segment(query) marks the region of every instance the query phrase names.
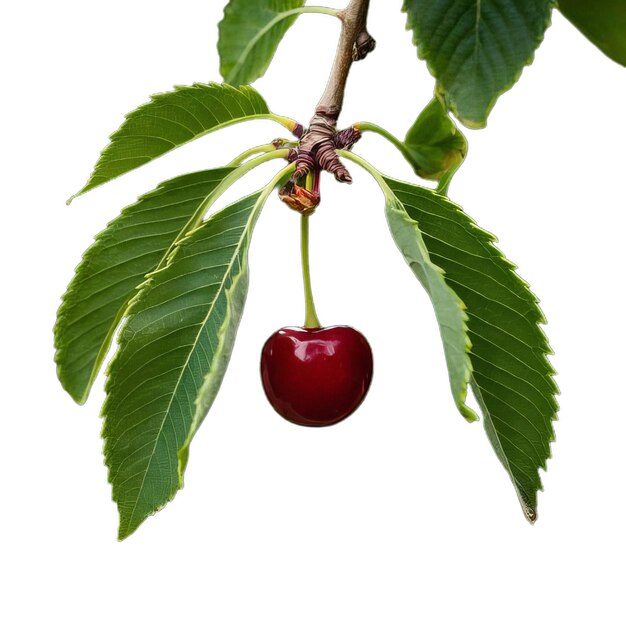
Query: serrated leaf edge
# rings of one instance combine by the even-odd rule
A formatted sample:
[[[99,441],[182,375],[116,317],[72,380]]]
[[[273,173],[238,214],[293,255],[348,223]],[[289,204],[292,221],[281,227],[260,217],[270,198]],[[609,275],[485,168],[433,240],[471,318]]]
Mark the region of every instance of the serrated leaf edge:
[[[448,284],[445,279],[445,271],[430,260],[430,256],[422,236],[418,222],[408,215],[402,203],[395,195],[391,189],[387,188],[393,195],[393,199],[388,198],[386,210],[394,210],[401,214],[401,218],[414,230],[416,240],[423,256],[430,266],[440,277],[446,289],[456,303],[461,313],[461,328],[464,339],[463,353],[464,369],[463,380],[459,389],[455,389],[451,386],[454,402],[461,415],[469,422],[473,422],[479,419],[475,412],[466,404],[468,386],[471,379],[473,368],[469,354],[472,347],[468,332],[466,306],[456,293]],[[446,343],[444,340],[444,351],[447,357]],[[439,317],[435,309],[436,318],[439,324]],[[406,259],[409,266],[414,265]],[[443,338],[440,325],[440,333]]]
[[[417,244],[423,257],[436,274],[442,278],[442,285],[450,294],[459,307],[461,314],[461,327],[464,342],[463,351],[464,372],[463,379],[458,390],[452,387],[452,378],[450,381],[453,398],[457,408],[463,417],[469,422],[478,421],[479,417],[466,403],[468,385],[471,379],[473,369],[469,355],[471,348],[471,341],[468,334],[467,322],[468,318],[465,305],[456,293],[445,281],[445,271],[440,267],[431,261],[429,253],[421,234],[418,223],[408,215],[402,203],[387,184],[382,173],[364,159],[350,151],[344,150],[338,150],[339,155],[358,164],[373,177],[379,186],[385,198],[387,212],[390,206],[402,214],[402,219],[408,222],[415,230]],[[448,365],[447,352],[443,341],[446,358],[446,365]],[[435,309],[436,318],[439,325],[439,317]]]
[[[264,25],[247,44],[231,70],[227,74],[222,62],[220,62],[220,73],[226,83],[234,85],[243,85],[236,78],[242,66],[247,59],[255,45],[275,26],[285,19],[293,16],[297,17],[301,14],[303,7],[277,13],[272,20]],[[224,7],[224,15],[218,26],[219,37],[218,40],[218,49],[222,40],[222,25],[224,21],[228,19],[228,15],[233,11],[230,3]],[[265,74],[271,63],[278,46],[282,39],[277,44],[276,49],[272,55],[266,60],[261,70],[252,82],[259,79]],[[222,55],[220,51],[220,61]]]
[[[146,277],[131,293],[119,309],[101,347],[93,367],[88,384],[82,396],[76,396],[70,390],[66,380],[62,374],[64,346],[60,345],[58,332],[67,316],[65,310],[69,297],[72,292],[72,285],[81,268],[88,262],[88,256],[98,250],[108,233],[109,228],[126,213],[131,211],[139,204],[156,196],[168,191],[171,185],[182,177],[178,176],[159,183],[154,189],[141,195],[131,204],[124,207],[117,216],[110,220],[100,232],[96,234],[92,243],[82,254],[79,262],[74,269],[74,274],[68,286],[61,299],[53,329],[55,353],[53,358],[56,364],[57,376],[63,388],[77,404],[83,405],[88,397],[106,356],[110,348],[113,337],[121,321],[126,314],[136,293],[145,285]],[[183,226],[172,245],[165,253],[157,267],[167,264],[167,258],[179,237],[183,236],[197,220],[199,215],[203,215],[211,204],[211,200],[215,200],[220,196],[224,186],[228,187],[236,181],[231,181],[231,175],[239,169],[226,166],[212,170],[230,170],[221,183],[209,194],[200,203],[197,210],[187,223]],[[252,162],[239,168],[242,176],[250,169]]]
[[[546,30],[551,26],[551,12],[554,8],[556,3],[552,2],[541,36],[536,39],[534,49],[522,66],[515,74],[511,81],[506,85],[491,98],[485,110],[484,120],[471,120],[460,115],[457,105],[449,96],[445,88],[436,75],[436,71],[423,50],[423,45],[419,43],[418,38],[411,24],[407,9],[407,0],[404,0],[401,11],[407,15],[405,27],[406,31],[412,31],[412,42],[416,48],[419,59],[425,61],[429,72],[436,81],[435,93],[443,99],[449,111],[466,127],[472,129],[482,129],[486,127],[488,118],[498,99],[518,82],[525,68],[529,66],[534,62],[536,51],[544,40]]]
[[[258,119],[274,119],[264,98],[252,87],[244,85],[238,87],[225,83],[218,83],[214,82],[204,83],[195,82],[191,85],[174,85],[173,90],[152,94],[147,101],[125,114],[123,122],[114,132],[110,134],[106,146],[101,150],[94,167],[85,185],[67,200],[65,204],[70,205],[73,200],[87,192],[128,173],[142,166],[137,166],[127,171],[110,178],[104,181],[92,184],[96,176],[97,168],[103,157],[107,156],[114,148],[114,144],[127,121],[133,116],[156,104],[160,104],[160,100],[178,92],[194,89],[203,89],[207,87],[218,87],[225,90],[243,94],[249,101],[252,94],[263,103],[268,112],[232,119],[210,128],[195,136],[177,145],[163,153],[151,159],[143,165],[153,161],[188,143],[209,134],[240,122]]]
[[[141,304],[143,295],[153,283],[156,276],[170,267],[181,249],[194,233],[201,229],[208,222],[204,222],[199,226],[188,232],[168,255],[166,263],[160,268],[146,275],[144,282],[137,288],[137,292],[128,305],[125,316],[126,320],[120,329],[118,336],[118,346],[121,345],[124,332],[134,313],[134,309]],[[248,237],[244,235],[232,257],[219,288],[203,320],[202,327],[206,324],[222,291],[233,267],[233,262],[241,252],[241,242]],[[120,524],[118,540],[123,540],[135,531],[144,520],[133,526],[134,513],[140,496],[137,496],[133,510],[128,517],[128,522],[124,524],[122,518],[122,513],[118,506],[120,517]],[[181,463],[179,458],[179,483],[164,502],[152,511],[149,516],[155,515],[159,511],[168,503],[172,501],[176,494],[183,486],[183,482],[181,470]],[[119,355],[118,351],[109,364],[107,370],[107,383],[105,387],[108,394],[110,371]],[[182,373],[187,366],[193,350],[189,350],[189,354],[185,363],[182,367],[177,386],[182,378]],[[155,446],[151,454],[150,458],[154,457],[154,451],[166,419],[164,418],[161,425],[161,429],[155,438]],[[115,488],[111,479],[111,467],[109,466],[109,482],[113,489],[113,498],[116,503]],[[102,409],[101,416],[106,419],[107,400],[106,399]],[[106,458],[107,443],[108,439],[104,436],[104,426],[103,428],[104,445],[103,450]],[[244,233],[248,233],[251,223],[250,217],[244,229]],[[219,215],[219,212],[212,215],[208,221]],[[169,408],[163,413],[166,417],[169,413]],[[140,495],[143,488],[143,481],[139,493]],[[148,472],[144,472],[144,481]],[[133,528],[128,533],[126,528]],[[254,193],[246,197],[254,197]],[[256,206],[251,213],[255,212]]]
[[[511,273],[526,289],[538,313],[538,319],[535,325],[543,343],[541,354],[553,390],[550,401],[554,403],[554,412],[549,420],[550,436],[547,442],[548,446],[548,455],[537,468],[538,490],[543,492],[543,486],[539,470],[547,471],[547,461],[552,458],[552,444],[557,440],[553,424],[558,421],[559,404],[556,396],[561,394],[555,378],[557,374],[548,357],[554,354],[544,329],[547,322],[545,315],[540,306],[540,300],[530,288],[529,282],[517,273],[518,266],[507,258],[496,244],[498,240],[495,235],[479,226],[460,206],[447,198],[443,198],[467,219],[470,227],[485,237],[493,250],[508,268]],[[479,388],[472,375],[470,386],[483,414],[485,430],[497,456],[504,467],[513,485],[524,514],[527,520],[533,525],[537,519],[537,508],[525,496],[514,476],[509,463],[503,452],[499,437],[491,419],[491,413],[487,408]],[[398,182],[416,187],[411,183]],[[490,428],[493,435],[489,436]],[[471,362],[471,351],[469,357]]]
[[[125,321],[122,325],[118,334],[117,343],[120,347],[125,329],[128,325],[134,309],[141,301],[142,296],[153,281],[155,276],[169,267],[184,244],[195,232],[203,227],[206,222],[218,216],[219,212],[210,216],[207,220],[186,234],[168,255],[167,261],[163,266],[148,274],[129,303],[125,313]],[[138,498],[130,515],[130,522],[122,524],[122,513],[118,505],[118,511],[120,515],[120,523],[117,540],[121,541],[134,533],[141,524],[149,517],[153,516],[173,500],[178,491],[184,486],[183,475],[188,457],[188,446],[191,438],[188,438],[178,452],[178,483],[168,497],[137,524],[133,526],[132,521]],[[294,164],[290,164],[276,175],[269,184],[262,189],[239,200],[239,202],[260,193],[258,198],[244,229],[245,234],[242,238],[224,276],[228,276],[232,268],[233,260],[239,256],[242,242],[249,243],[255,223],[269,195],[279,181],[296,169]],[[108,440],[105,436],[106,421],[102,429],[101,435],[104,440],[103,451],[108,469],[108,481],[112,488],[113,501],[117,503],[115,486],[112,481],[112,470],[106,461],[107,444]],[[119,354],[119,349],[109,363],[106,371],[107,381],[104,389],[108,392],[111,370]],[[101,417],[106,419],[107,400],[106,398],[101,411]],[[225,334],[224,323],[220,328],[219,333],[221,340]],[[205,376],[205,382],[199,392],[198,398],[207,385]],[[192,425],[197,423],[197,411],[192,419]],[[203,325],[210,315],[210,310],[204,319]],[[246,258],[245,267],[246,273],[248,267]],[[155,440],[158,441],[160,430]],[[217,301],[217,294],[213,302]]]

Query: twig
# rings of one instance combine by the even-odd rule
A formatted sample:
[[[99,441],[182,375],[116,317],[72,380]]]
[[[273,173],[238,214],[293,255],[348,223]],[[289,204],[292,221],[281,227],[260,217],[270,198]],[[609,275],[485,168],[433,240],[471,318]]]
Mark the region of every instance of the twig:
[[[339,15],[342,22],[342,29],[336,54],[329,78],[324,92],[316,108],[316,114],[336,121],[342,109],[345,89],[349,72],[353,61],[361,60],[374,48],[375,42],[367,30],[367,17],[369,6],[369,0],[352,0],[349,4]]]
[[[363,59],[375,48],[375,42],[367,30],[367,16],[369,8],[369,0],[350,0],[348,6],[338,14],[343,24],[336,54],[327,84],[307,130],[302,134],[299,147],[291,150],[289,160],[296,162],[296,169],[288,190],[284,187],[282,196],[285,201],[302,189],[298,183],[305,176],[311,172],[328,171],[340,182],[352,182],[351,176],[336,154],[337,149],[349,149],[360,137],[360,132],[354,126],[337,133],[337,121],[342,109],[347,80],[352,63]],[[316,207],[308,207],[308,213]]]

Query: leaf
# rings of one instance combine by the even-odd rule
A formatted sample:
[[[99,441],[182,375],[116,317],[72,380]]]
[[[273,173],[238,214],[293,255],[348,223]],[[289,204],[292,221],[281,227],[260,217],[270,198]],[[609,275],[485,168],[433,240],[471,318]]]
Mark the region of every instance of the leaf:
[[[230,0],[224,11],[224,17],[219,24],[218,50],[220,58],[220,72],[225,82],[235,85],[239,85],[252,83],[266,72],[281,40],[298,15],[294,10],[302,7],[306,0]]]
[[[463,302],[447,283],[442,269],[433,262],[423,239],[419,224],[408,212],[398,197],[390,187],[391,193],[386,192],[386,216],[392,234],[397,245],[413,272],[426,290],[432,302],[441,333],[453,397],[462,415],[470,422],[478,419],[474,412],[466,405],[467,385],[471,377],[472,369],[468,353],[471,347],[466,325],[467,319]]]
[[[620,64],[626,66],[626,2],[622,0],[595,0],[591,2],[587,0],[559,0],[558,7],[562,14],[592,42],[610,58]]]
[[[415,122],[406,135],[404,144],[411,158],[410,162],[416,174],[424,179],[439,180],[447,173],[456,170],[462,163],[467,152],[467,141],[448,114],[440,99],[435,96],[420,114]]]
[[[247,255],[252,230],[267,194],[265,190],[243,199],[215,214],[200,227],[187,235],[171,255],[167,265],[149,276],[145,285],[131,304],[126,321],[120,333],[119,348],[110,366],[106,386],[107,396],[103,409],[106,464],[120,515],[119,540],[126,538],[149,516],[164,506],[182,486],[182,478],[187,458],[189,441],[214,399],[228,364],[247,291],[248,278]]]
[[[555,396],[558,391],[553,378],[554,372],[547,358],[551,351],[540,324],[546,323],[537,300],[523,280],[514,272],[515,268],[495,246],[493,236],[480,229],[459,207],[433,191],[385,177],[386,183],[410,218],[418,223],[430,260],[445,272],[445,280],[467,307],[469,337],[472,345],[470,356],[473,372],[472,387],[484,415],[487,434],[500,460],[510,475],[527,518],[533,523],[537,515],[536,493],[541,487],[538,468],[546,469],[546,461],[550,455],[550,444],[554,439],[553,423],[558,407]],[[407,228],[406,238],[412,229]]]
[[[135,289],[143,282],[145,275],[155,269],[170,247],[205,201],[234,168],[224,168],[190,174],[167,181],[129,206],[98,235],[94,243],[86,252],[63,298],[54,331],[58,377],[66,390],[77,403],[84,403],[108,349],[114,332]]]
[[[251,87],[235,88],[229,85],[196,83],[192,86],[175,87],[174,91],[153,95],[150,101],[128,114],[123,124],[110,138],[110,142],[102,152],[86,185],[69,200],[134,169],[192,140],[229,125],[250,119],[273,118],[263,98]]]
[[[445,99],[447,107],[469,128],[485,127],[487,117],[499,96],[510,88],[518,79],[525,65],[532,62],[534,51],[540,44],[550,21],[553,0],[404,0],[403,11],[407,12],[407,28],[411,28],[419,57],[426,60],[430,71],[437,78],[437,90]]]

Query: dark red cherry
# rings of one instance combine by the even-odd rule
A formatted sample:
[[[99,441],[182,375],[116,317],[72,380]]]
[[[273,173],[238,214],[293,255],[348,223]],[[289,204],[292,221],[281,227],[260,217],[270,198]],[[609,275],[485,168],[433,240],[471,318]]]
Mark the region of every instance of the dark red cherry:
[[[268,399],[276,411],[287,420],[303,426],[326,426],[339,422],[354,412],[363,400],[369,388],[373,370],[373,361],[371,349],[365,337],[359,331],[347,326],[334,326],[325,328],[286,327],[275,332],[264,344],[261,359],[261,375],[264,389]]]

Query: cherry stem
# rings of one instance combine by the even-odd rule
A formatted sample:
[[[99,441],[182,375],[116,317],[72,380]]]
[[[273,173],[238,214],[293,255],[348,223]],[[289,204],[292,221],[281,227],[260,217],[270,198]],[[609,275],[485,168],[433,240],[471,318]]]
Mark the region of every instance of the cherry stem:
[[[309,215],[301,215],[301,258],[304,284],[305,300],[305,317],[304,328],[321,328],[321,324],[318,318],[315,307],[311,283],[309,255]],[[306,189],[310,191],[317,186],[319,174],[308,174],[306,181]]]
[[[302,264],[304,282],[305,300],[305,305],[306,309],[304,327],[307,328],[320,328],[321,326],[316,311],[312,291],[310,274],[309,255],[309,215],[301,215],[301,242]]]

